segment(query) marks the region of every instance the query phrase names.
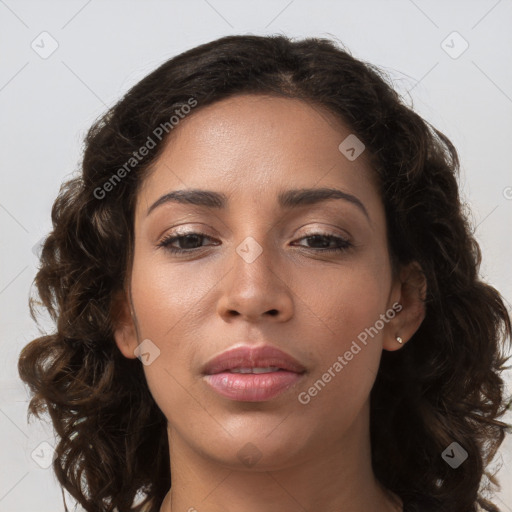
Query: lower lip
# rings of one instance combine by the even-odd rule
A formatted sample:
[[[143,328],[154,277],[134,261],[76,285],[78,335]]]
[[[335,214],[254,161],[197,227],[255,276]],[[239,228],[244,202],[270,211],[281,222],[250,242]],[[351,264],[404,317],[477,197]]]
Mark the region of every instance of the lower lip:
[[[233,400],[253,402],[265,401],[275,397],[283,392],[298,381],[303,375],[294,372],[281,370],[274,372],[255,374],[250,373],[246,374],[226,372],[210,375],[206,375],[206,381],[216,392],[225,397]]]

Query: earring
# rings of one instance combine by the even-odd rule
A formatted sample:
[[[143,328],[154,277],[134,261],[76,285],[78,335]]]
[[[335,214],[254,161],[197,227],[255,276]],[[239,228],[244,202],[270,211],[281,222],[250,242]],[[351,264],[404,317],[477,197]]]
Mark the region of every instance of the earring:
[[[403,341],[401,337],[397,336],[396,339],[396,340],[399,344],[403,344]]]

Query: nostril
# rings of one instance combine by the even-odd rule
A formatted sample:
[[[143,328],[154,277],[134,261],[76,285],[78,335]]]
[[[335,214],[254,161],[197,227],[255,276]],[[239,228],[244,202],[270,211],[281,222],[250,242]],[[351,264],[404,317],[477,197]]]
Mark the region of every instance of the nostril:
[[[279,312],[275,309],[271,309],[273,310],[269,310],[268,313],[273,316],[276,316],[278,313]]]

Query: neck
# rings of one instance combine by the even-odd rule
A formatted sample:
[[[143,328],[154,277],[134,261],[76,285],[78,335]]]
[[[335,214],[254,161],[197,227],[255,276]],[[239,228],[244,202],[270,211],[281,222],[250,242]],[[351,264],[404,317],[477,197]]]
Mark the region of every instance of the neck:
[[[161,507],[160,512],[233,512],[241,510],[245,512],[291,512],[311,510],[358,512],[377,510],[381,512],[398,512],[402,510],[400,499],[385,490],[374,477],[371,465],[370,443],[368,429],[368,411],[364,411],[336,446],[316,446],[312,455],[292,462],[287,467],[263,468],[257,465],[245,467],[238,461],[217,461],[197,452],[175,431],[168,429],[172,479],[172,486]]]

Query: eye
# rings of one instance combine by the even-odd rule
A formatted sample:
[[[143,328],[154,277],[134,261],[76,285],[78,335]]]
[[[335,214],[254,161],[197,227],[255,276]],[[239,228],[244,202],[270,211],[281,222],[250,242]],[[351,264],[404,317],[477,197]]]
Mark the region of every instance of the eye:
[[[205,239],[212,240],[212,238],[203,233],[197,232],[187,232],[189,233],[175,234],[171,234],[166,237],[160,242],[158,244],[159,247],[163,247],[168,251],[172,253],[182,253],[191,252],[200,248],[203,247],[202,243]],[[180,247],[172,246],[177,242]],[[216,243],[212,245],[219,245]]]
[[[206,246],[201,243],[207,240],[215,240],[204,233],[196,232],[190,232],[179,234],[170,234],[157,244],[159,247],[163,247],[168,251],[172,253],[191,253]],[[353,244],[344,238],[334,235],[329,234],[315,233],[304,237],[298,240],[306,240],[308,244],[316,245],[316,247],[306,246],[298,244],[301,247],[318,252],[342,252],[348,250]],[[219,241],[210,245],[219,245]],[[177,243],[178,247],[172,245]]]
[[[335,235],[318,233],[316,234],[311,234],[299,240],[307,240],[309,244],[317,245],[317,247],[308,247],[301,245],[299,246],[319,252],[342,252],[348,250],[353,244],[346,239]]]

